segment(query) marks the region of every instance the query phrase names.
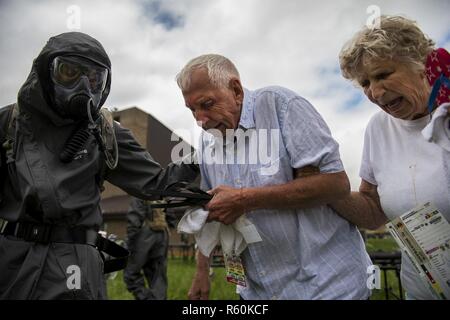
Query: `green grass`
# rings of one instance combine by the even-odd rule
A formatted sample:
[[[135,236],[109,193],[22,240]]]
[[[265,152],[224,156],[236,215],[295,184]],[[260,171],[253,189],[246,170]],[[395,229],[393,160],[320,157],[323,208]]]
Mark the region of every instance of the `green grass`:
[[[376,251],[389,252],[399,251],[399,247],[395,241],[392,237],[387,237],[383,239],[371,238],[366,241],[366,247],[367,251],[372,252]],[[394,294],[398,297],[399,295],[399,289],[398,280],[396,276],[395,271],[387,271],[387,285]],[[371,300],[385,300],[385,294],[384,290],[385,286],[385,280],[384,271],[381,274],[381,289],[377,290],[377,289],[372,290]],[[395,299],[391,292],[389,295],[389,299]]]
[[[171,259],[169,260],[168,273],[169,284],[168,291],[168,299],[179,300],[187,299],[187,294],[191,284],[195,271],[195,263],[193,260]],[[213,268],[214,273],[211,278],[210,299],[213,300],[236,300],[240,297],[236,293],[236,286],[226,281],[225,276],[225,269],[222,267]]]
[[[394,271],[388,271],[387,274],[387,279],[388,287],[389,287],[391,291],[389,294],[389,299],[392,300],[398,299],[400,295],[399,290],[398,281]],[[377,290],[377,289],[372,290],[372,294],[370,298],[370,300],[386,300],[384,289],[385,287],[385,279],[383,271],[381,274],[381,289]],[[393,296],[394,293],[396,297]]]
[[[399,249],[397,244],[393,238],[391,237],[387,237],[383,239],[372,238],[367,240],[366,243],[366,250],[369,252],[376,251],[389,252],[398,251]]]
[[[116,275],[114,279],[108,279],[107,282],[107,294],[109,299],[114,300],[133,300],[134,298],[132,294],[128,292],[128,291],[123,280],[123,272],[121,271],[116,274]]]
[[[187,294],[190,287],[193,276],[195,272],[195,263],[193,259],[169,258],[168,263],[168,300],[183,300],[187,299]],[[210,300],[236,300],[240,298],[235,292],[235,285],[228,283],[225,279],[225,269],[217,266],[214,270],[214,274],[211,279],[211,283]],[[123,273],[119,272],[114,279],[107,280],[108,295],[109,299],[116,300],[128,300],[134,298],[126,289],[123,279]],[[366,245],[367,251],[379,251],[390,252],[399,250],[393,238],[386,238],[384,239],[368,239]],[[398,283],[394,271],[388,271],[388,285],[394,293],[398,295]],[[380,300],[384,299],[384,276],[382,272],[381,289],[372,291],[371,300]],[[390,296],[391,300],[394,297]]]
[[[195,263],[193,259],[189,260],[184,260],[180,258],[173,258],[168,260],[168,300],[186,300],[193,276],[195,272]],[[216,268],[213,268],[214,273],[211,278],[210,300],[236,300],[240,298],[235,292],[235,285],[228,283],[225,278],[225,269],[220,267]],[[127,290],[123,280],[123,272],[118,272],[115,278],[107,280],[107,289],[109,299],[116,300],[126,300],[133,299],[133,296]]]

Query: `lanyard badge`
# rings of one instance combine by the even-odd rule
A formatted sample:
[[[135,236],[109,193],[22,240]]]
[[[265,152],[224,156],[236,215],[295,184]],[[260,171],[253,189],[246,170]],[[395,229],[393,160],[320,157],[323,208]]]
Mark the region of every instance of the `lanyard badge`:
[[[225,267],[226,271],[226,278],[228,282],[241,286],[246,287],[246,278],[244,268],[241,260],[240,257],[234,254],[225,254],[224,252]]]

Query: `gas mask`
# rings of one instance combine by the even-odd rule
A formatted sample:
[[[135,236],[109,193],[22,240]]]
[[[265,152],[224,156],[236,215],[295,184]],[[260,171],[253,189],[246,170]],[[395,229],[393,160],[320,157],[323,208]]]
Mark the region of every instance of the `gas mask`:
[[[58,113],[65,118],[77,120],[88,119],[88,117],[97,117],[100,106],[99,105],[102,97],[102,93],[106,86],[108,74],[108,68],[104,66],[85,58],[77,56],[58,56],[52,62],[50,68],[50,72],[54,90],[53,94],[54,98],[55,107]]]

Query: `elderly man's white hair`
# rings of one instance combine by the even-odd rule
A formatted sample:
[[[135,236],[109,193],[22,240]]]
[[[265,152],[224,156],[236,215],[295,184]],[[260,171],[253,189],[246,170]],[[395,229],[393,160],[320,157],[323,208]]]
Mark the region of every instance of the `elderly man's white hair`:
[[[218,88],[229,86],[229,81],[233,78],[240,79],[239,73],[233,63],[225,57],[217,54],[206,54],[197,57],[189,61],[184,68],[180,71],[176,77],[176,81],[183,93],[190,89],[191,79],[192,74],[195,70],[202,69],[206,69],[210,80],[213,85]]]

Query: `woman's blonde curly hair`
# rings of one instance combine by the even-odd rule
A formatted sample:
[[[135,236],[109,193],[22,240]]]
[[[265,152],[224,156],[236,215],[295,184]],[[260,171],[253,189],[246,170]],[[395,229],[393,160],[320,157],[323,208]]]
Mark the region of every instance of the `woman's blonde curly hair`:
[[[380,17],[380,28],[369,28],[366,26],[361,30],[355,34],[353,38],[344,45],[339,56],[341,72],[344,77],[351,80],[357,79],[360,73],[361,68],[364,64],[373,60],[394,60],[400,63],[405,63],[419,71],[424,71],[427,56],[434,48],[435,43],[423,33],[414,21],[401,16],[388,16],[384,15]]]

